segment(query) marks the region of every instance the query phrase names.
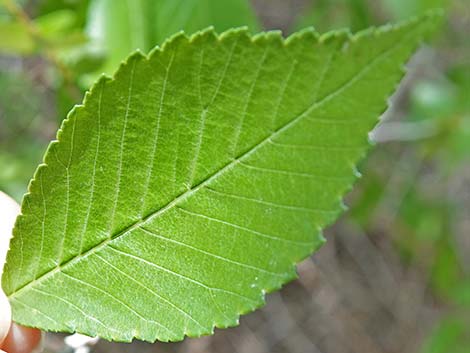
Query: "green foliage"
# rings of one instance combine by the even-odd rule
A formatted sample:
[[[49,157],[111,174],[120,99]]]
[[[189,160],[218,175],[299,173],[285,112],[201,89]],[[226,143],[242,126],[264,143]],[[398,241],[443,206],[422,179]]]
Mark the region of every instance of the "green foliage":
[[[254,15],[247,0],[227,0],[223,1],[217,0],[165,0],[161,1],[147,0],[124,1],[104,0],[93,0],[90,9],[90,20],[88,24],[88,30],[94,41],[94,45],[105,50],[108,59],[105,65],[98,74],[102,72],[112,74],[127,55],[137,49],[147,52],[156,45],[162,44],[165,40],[175,33],[182,30],[188,33],[193,33],[199,30],[212,26],[219,32],[235,27],[246,26],[253,30],[257,30],[258,26]]]
[[[175,33],[182,30],[189,34],[213,25],[216,31],[221,32],[230,28],[243,26],[247,26],[251,31],[257,31],[259,27],[257,20],[251,8],[249,0],[230,0],[222,2],[217,0],[173,0],[171,1],[159,1],[149,9],[151,14],[155,19],[152,32],[152,46],[161,43]]]
[[[314,26],[323,30],[327,30],[341,26],[346,26],[356,30],[364,29],[369,26],[374,25],[378,22],[374,17],[372,11],[373,7],[365,0],[322,0],[314,1],[312,0],[304,13],[299,18],[295,26],[296,29],[308,26]]]
[[[400,20],[421,14],[432,9],[443,9],[449,7],[451,1],[447,0],[340,0],[309,0],[305,9],[300,15],[293,29],[297,29],[309,26],[314,26],[319,29],[323,30],[327,30],[341,26],[346,26],[355,30],[359,30],[378,23],[385,19],[392,20]]]
[[[19,201],[26,190],[27,183],[40,160],[44,149],[48,145],[41,138],[48,126],[48,122],[44,115],[45,108],[39,97],[39,88],[35,86],[33,82],[19,72],[12,72],[0,71],[0,185],[0,189],[7,192]]]
[[[51,50],[62,50],[82,44],[86,42],[86,38],[82,32],[76,28],[77,15],[73,10],[58,10],[44,15],[34,20],[33,24],[37,29],[41,38]]]
[[[452,316],[446,318],[439,324],[434,333],[425,344],[423,352],[426,353],[467,353],[470,346],[470,337],[468,334],[468,328],[470,323],[468,319],[461,316]]]
[[[294,265],[325,242],[320,231],[343,211],[342,195],[349,190],[357,175],[355,165],[368,148],[367,135],[386,106],[386,100],[403,75],[402,66],[436,23],[433,15],[428,18],[361,32],[353,36],[344,31],[319,35],[307,30],[283,40],[277,31],[252,37],[244,30],[231,30],[218,36],[210,29],[189,38],[179,34],[146,57],[137,53],[128,58],[112,79],[101,78],[86,97],[84,105],[74,109],[63,124],[30,185],[16,224],[2,284],[12,304],[14,318],[18,323],[55,331],[76,331],[115,340],[174,340],[211,333],[213,328],[237,325],[239,315],[263,305],[265,293],[277,289],[296,276]]]
[[[55,12],[39,17],[30,23],[29,25],[19,21],[8,20],[0,21],[0,53],[19,55],[30,55],[43,50],[61,51],[71,47],[83,44],[86,40],[84,35],[74,27],[76,17],[74,12],[65,10],[60,10]]]
[[[37,11],[36,11],[39,16],[62,10],[72,11],[75,15],[74,25],[79,28],[84,27],[87,21],[88,13],[88,9],[90,0],[43,0],[37,3]]]
[[[28,54],[34,51],[35,45],[34,41],[31,37],[27,30],[22,24],[18,23],[13,23],[9,21],[0,21],[0,52],[3,52],[17,54]]]
[[[451,2],[448,0],[416,0],[412,1],[406,0],[383,0],[385,8],[393,14],[394,18],[401,19],[432,9],[437,8],[447,8]]]

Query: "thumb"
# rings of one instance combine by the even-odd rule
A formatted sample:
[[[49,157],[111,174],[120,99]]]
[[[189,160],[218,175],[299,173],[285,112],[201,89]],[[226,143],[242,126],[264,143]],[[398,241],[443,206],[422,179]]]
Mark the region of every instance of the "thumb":
[[[9,244],[12,233],[12,231],[16,218],[20,211],[19,205],[12,199],[2,192],[0,190],[0,275],[2,272],[7,252],[9,248]],[[7,298],[1,289],[0,291],[0,345],[5,338],[9,330],[11,322],[11,309]]]
[[[5,294],[0,289],[0,347],[3,342],[9,331],[11,323],[11,309],[7,298]]]

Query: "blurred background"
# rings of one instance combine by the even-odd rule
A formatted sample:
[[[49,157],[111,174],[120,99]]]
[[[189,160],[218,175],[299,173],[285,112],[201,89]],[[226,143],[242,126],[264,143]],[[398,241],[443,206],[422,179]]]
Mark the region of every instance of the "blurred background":
[[[0,0],[0,188],[20,201],[48,143],[73,105],[81,102],[84,92],[102,72],[112,74],[123,59],[137,47],[145,53],[182,28],[188,33],[213,25],[219,32],[231,27],[245,25],[255,32],[265,29],[280,29],[286,35],[300,28],[313,26],[320,32],[347,26],[354,31],[419,14],[428,9],[438,7],[447,9],[446,20],[433,43],[422,48],[409,63],[407,76],[391,100],[391,107],[371,136],[376,145],[360,168],[363,176],[347,199],[350,209],[337,223],[326,231],[328,242],[321,250],[299,265],[299,279],[289,284],[280,292],[268,295],[266,307],[241,318],[240,327],[216,331],[216,335],[174,344],[120,344],[101,341],[87,349],[93,352],[269,353],[469,353],[470,346],[470,0],[89,0]],[[50,333],[46,338],[46,352],[73,352],[64,343],[64,335]]]

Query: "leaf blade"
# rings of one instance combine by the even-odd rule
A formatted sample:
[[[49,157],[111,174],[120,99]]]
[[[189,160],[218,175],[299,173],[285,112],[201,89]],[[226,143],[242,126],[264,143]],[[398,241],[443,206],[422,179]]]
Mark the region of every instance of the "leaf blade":
[[[52,143],[23,203],[23,214],[18,221],[2,284],[13,305],[15,321],[52,330],[76,331],[115,340],[179,340],[185,335],[197,336],[212,332],[213,327],[235,326],[239,315],[262,305],[265,293],[277,289],[295,276],[295,264],[325,242],[320,231],[343,210],[341,198],[356,177],[355,165],[368,148],[366,136],[385,107],[384,100],[402,76],[401,66],[411,54],[433,22],[413,21],[397,27],[380,29],[351,36],[343,31],[320,37],[308,30],[283,41],[276,32],[251,37],[243,30],[230,31],[218,36],[209,30],[188,38],[180,34],[147,58],[139,54],[132,55],[111,80],[103,78],[64,123],[56,141]],[[39,257],[25,257],[22,253],[36,254],[41,248]],[[30,310],[39,314],[31,319]],[[60,231],[50,222],[59,223]]]

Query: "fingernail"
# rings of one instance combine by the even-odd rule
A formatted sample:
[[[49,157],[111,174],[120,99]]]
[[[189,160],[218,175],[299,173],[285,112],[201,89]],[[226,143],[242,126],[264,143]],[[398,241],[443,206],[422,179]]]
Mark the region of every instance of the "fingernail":
[[[2,348],[9,353],[30,353],[41,349],[42,333],[36,329],[23,327],[13,323],[7,336],[3,344]]]
[[[41,331],[40,332],[40,338],[38,343],[36,347],[31,353],[39,353],[43,352],[44,348],[44,343],[45,333]]]

